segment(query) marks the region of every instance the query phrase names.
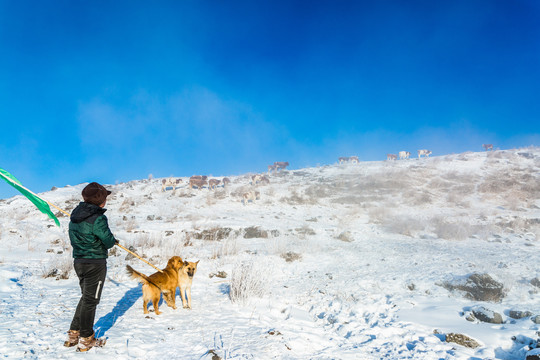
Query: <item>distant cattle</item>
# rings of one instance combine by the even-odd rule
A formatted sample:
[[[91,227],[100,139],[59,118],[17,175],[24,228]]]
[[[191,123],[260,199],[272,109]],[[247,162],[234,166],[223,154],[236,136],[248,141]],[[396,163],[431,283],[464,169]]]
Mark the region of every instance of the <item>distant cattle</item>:
[[[198,179],[206,181],[207,180],[207,176],[205,175],[194,175],[190,177],[190,180],[194,179]]]
[[[395,154],[387,154],[387,160],[397,160],[397,155]]]
[[[420,159],[423,154],[425,157],[429,157],[430,153],[431,154],[433,153],[429,150],[428,150],[422,149],[424,150],[418,150],[418,158]]]
[[[168,187],[172,187],[173,191],[175,190],[177,185],[179,185],[182,181],[182,179],[178,178],[179,179],[171,178],[165,178],[167,179],[162,179],[162,193],[164,190],[165,192]]]
[[[208,180],[208,185],[209,189],[215,189],[221,182],[221,180],[217,179],[212,179]]]
[[[207,176],[196,175],[189,178],[189,188],[192,189],[193,187],[197,187],[199,190],[203,188],[204,186],[208,184],[207,180]]]
[[[274,164],[276,167],[276,172],[280,170],[286,169],[289,165],[289,162],[274,162]]]
[[[222,180],[223,186],[225,187],[231,183],[231,181],[228,177],[224,177]]]
[[[251,176],[251,184],[256,184],[262,180],[262,175],[258,174],[256,174]]]
[[[493,150],[493,144],[483,144],[482,147],[486,150],[484,151]]]
[[[256,174],[251,176],[251,184],[254,185],[259,183],[263,183],[267,184],[270,182],[267,176],[263,174]]]
[[[272,171],[277,172],[278,166],[275,164],[271,164],[273,165],[268,165],[268,173],[270,174]]]
[[[348,157],[339,157],[338,160],[340,164],[347,163],[345,162],[358,163],[359,161],[359,160],[358,156],[352,156]]]
[[[252,190],[247,192],[242,195],[242,202],[245,206],[249,201],[253,202],[260,199],[260,192],[258,191]]]
[[[400,151],[399,154],[399,159],[408,159],[410,156],[410,152],[406,151]]]

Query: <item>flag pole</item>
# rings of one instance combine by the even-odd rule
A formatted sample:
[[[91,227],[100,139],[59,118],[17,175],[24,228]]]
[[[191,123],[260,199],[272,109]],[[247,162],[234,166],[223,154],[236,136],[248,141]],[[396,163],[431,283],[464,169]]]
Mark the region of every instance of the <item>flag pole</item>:
[[[30,193],[35,196],[46,202],[51,206],[52,206],[63,213],[70,217],[69,213],[50,202],[42,198],[36,194],[32,191],[25,187],[21,184],[20,183],[16,183],[11,179],[10,178],[5,176],[1,173],[0,172],[0,176],[12,183],[13,183],[29,192]],[[141,260],[154,268],[160,272],[164,272],[163,271],[152,264],[138,255],[127,248],[117,243],[115,245],[121,248],[127,252]]]

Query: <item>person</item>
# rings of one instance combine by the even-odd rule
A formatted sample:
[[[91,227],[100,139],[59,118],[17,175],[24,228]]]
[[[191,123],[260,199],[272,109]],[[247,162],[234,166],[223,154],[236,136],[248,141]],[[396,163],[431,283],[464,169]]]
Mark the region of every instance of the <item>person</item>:
[[[77,351],[87,351],[95,346],[101,346],[105,345],[105,340],[95,338],[93,327],[97,305],[99,304],[107,271],[107,264],[108,250],[118,243],[109,228],[107,219],[104,214],[106,211],[105,207],[107,196],[112,193],[97,182],[91,182],[82,191],[83,201],[72,212],[69,225],[69,237],[73,250],[74,268],[79,280],[81,296],[68,332],[68,338],[63,345],[67,347],[77,346]]]

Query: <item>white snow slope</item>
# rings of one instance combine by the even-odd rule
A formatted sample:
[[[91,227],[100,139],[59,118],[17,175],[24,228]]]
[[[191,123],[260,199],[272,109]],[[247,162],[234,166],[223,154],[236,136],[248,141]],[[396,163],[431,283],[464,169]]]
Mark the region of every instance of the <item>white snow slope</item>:
[[[250,174],[230,177],[232,184],[215,190],[186,188],[187,176],[176,190],[161,191],[161,179],[142,180],[108,186],[113,192],[107,205],[109,224],[122,245],[132,246],[134,251],[162,269],[173,254],[189,261],[201,260],[193,285],[193,310],[170,308],[161,304],[162,315],[143,315],[141,286],[125,274],[127,264],[149,275],[156,270],[117,247],[109,255],[107,280],[96,316],[95,333],[108,339],[107,345],[79,356],[96,359],[524,359],[528,350],[527,341],[537,338],[538,325],[533,320],[540,312],[538,253],[540,230],[540,148],[531,147],[511,150],[448,155],[422,159],[344,164],[284,171],[269,175],[270,183],[250,185]],[[0,356],[8,359],[72,359],[76,350],[62,347],[79,297],[78,280],[72,268],[71,250],[67,233],[68,217],[60,217],[60,229],[21,195],[0,201]],[[504,286],[505,296],[498,302],[474,301],[442,284],[462,280],[474,273],[487,274]],[[39,195],[68,212],[78,204],[83,184],[55,189]],[[479,305],[502,315],[501,325],[465,319]],[[481,345],[474,349],[444,341],[449,333],[465,334]],[[260,192],[260,199],[243,204],[240,195],[253,188]],[[521,320],[509,317],[510,310],[531,312]]]

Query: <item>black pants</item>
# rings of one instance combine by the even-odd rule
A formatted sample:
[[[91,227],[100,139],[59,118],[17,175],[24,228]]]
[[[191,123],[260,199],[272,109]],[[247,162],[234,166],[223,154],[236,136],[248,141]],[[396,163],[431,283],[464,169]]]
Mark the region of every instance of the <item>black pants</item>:
[[[95,316],[96,308],[99,303],[107,270],[106,263],[81,263],[75,262],[74,267],[79,280],[82,295],[76,309],[70,328],[70,330],[80,330],[80,337],[89,337],[94,333],[93,328]]]

